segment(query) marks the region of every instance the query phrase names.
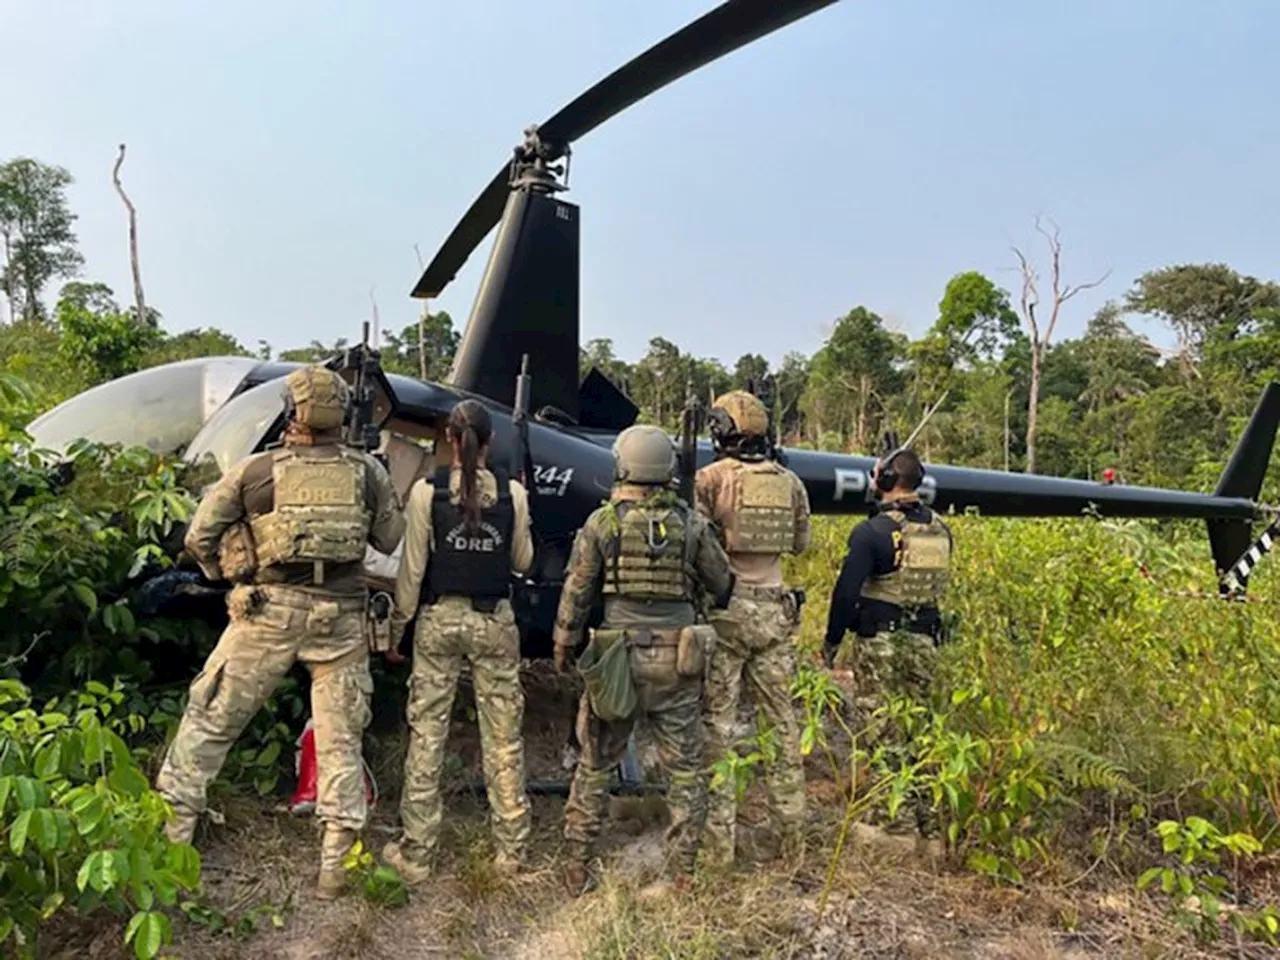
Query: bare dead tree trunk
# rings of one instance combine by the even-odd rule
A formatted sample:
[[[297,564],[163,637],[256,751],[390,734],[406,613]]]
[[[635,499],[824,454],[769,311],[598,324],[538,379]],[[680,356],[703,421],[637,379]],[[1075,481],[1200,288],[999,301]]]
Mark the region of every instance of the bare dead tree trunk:
[[[16,321],[17,317],[12,289],[12,281],[10,277],[5,284],[5,291],[8,310],[8,324]],[[11,239],[8,231],[3,231],[4,253],[3,271],[7,276],[11,261]]]
[[[1027,456],[1025,473],[1036,473],[1036,462],[1039,395],[1043,364],[1059,318],[1062,305],[1081,291],[1099,286],[1110,274],[1110,268],[1095,281],[1076,285],[1063,285],[1061,278],[1061,245],[1059,228],[1054,223],[1052,233],[1045,230],[1038,215],[1035,219],[1035,228],[1047,239],[1051,255],[1051,273],[1052,299],[1048,321],[1042,330],[1035,311],[1039,303],[1038,274],[1023,252],[1014,246],[1013,251],[1018,259],[1022,280],[1020,311],[1031,335],[1031,373],[1026,440]]]
[[[122,143],[119,147],[119,153],[112,172],[113,183],[128,212],[129,224],[129,247],[135,303],[138,322],[146,323],[148,319],[140,273],[137,245],[137,233],[136,210],[124,190],[120,180],[119,173],[125,157],[126,146]]]
[[[1010,402],[1012,390],[1006,392],[1004,404],[1004,471],[1009,473],[1010,467]]]
[[[428,315],[429,300],[424,299],[418,322],[418,339],[420,379],[425,381],[427,377],[427,368],[425,346],[425,326]],[[419,264],[420,270],[426,269],[418,246],[416,243],[414,248]]]

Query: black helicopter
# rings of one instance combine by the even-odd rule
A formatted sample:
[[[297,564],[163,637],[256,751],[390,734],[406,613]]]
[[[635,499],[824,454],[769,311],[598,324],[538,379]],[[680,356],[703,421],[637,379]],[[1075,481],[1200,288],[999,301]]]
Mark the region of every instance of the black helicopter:
[[[447,385],[382,372],[376,351],[360,344],[327,362],[356,387],[357,409],[350,440],[384,455],[400,495],[448,454],[442,428],[451,408],[463,398],[478,398],[492,411],[495,433],[491,454],[529,485],[537,547],[535,568],[513,588],[525,656],[548,657],[551,631],[572,536],[611,488],[613,438],[639,415],[636,405],[596,369],[579,376],[579,207],[562,199],[572,143],[622,110],[695,69],[836,1],[830,0],[729,0],[613,72],[542,124],[526,130],[524,140],[468,210],[420,277],[411,296],[436,298],[496,224],[496,237]],[[182,449],[189,462],[212,461],[220,470],[277,440],[283,425],[282,377],[298,365],[236,357],[179,362],[134,374],[83,393],[35,421],[28,429],[41,446],[57,448],[82,435],[98,441],[139,442],[161,451]],[[1262,397],[1212,495],[929,464],[924,497],[940,510],[975,508],[982,514],[1025,517],[1078,516],[1089,509],[1114,517],[1205,519],[1219,576],[1250,555],[1252,524],[1269,513],[1257,502],[1280,420],[1280,384],[1271,383]],[[776,454],[805,482],[814,514],[856,514],[870,511],[873,458],[775,447]],[[693,471],[715,457],[710,442],[698,439],[699,410],[689,406],[681,441],[682,482],[687,492]],[[766,396],[769,383],[755,385]]]

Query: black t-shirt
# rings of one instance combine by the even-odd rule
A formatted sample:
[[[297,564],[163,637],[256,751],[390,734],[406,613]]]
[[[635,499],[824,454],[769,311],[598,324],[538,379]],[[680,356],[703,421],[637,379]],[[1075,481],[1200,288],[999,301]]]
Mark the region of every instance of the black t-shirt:
[[[829,647],[837,646],[849,630],[874,634],[874,624],[868,622],[861,630],[865,603],[861,597],[862,586],[868,578],[882,576],[893,572],[895,555],[892,533],[899,526],[894,518],[882,511],[900,509],[910,522],[928,523],[933,517],[932,511],[917,500],[880,504],[877,513],[855,526],[850,534],[847,554],[831,598],[825,643]],[[925,616],[924,620],[936,619],[936,610]]]

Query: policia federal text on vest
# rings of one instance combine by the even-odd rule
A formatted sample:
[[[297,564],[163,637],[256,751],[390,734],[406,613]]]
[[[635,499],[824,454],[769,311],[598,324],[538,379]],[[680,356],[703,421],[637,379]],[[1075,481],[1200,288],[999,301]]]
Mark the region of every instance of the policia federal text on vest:
[[[510,552],[514,526],[514,512],[508,478],[504,472],[492,470],[497,487],[497,501],[482,509],[478,524],[469,529],[463,505],[451,503],[450,494],[451,467],[445,466],[438,468],[433,478],[433,497],[431,511],[432,539],[431,550],[421,592],[422,603],[433,604],[446,595],[469,597],[475,610],[492,613],[498,601],[510,596]]]

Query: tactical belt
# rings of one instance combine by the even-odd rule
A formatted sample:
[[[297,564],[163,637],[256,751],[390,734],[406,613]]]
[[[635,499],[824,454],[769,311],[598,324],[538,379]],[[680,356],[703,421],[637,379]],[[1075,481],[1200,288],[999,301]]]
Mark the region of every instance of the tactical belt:
[[[337,605],[339,613],[347,613],[364,612],[368,601],[366,594],[350,595],[332,595],[318,596],[313,592],[271,584],[260,584],[252,587],[253,593],[267,602],[302,610],[310,610],[317,601],[332,602]]]
[[[473,611],[488,614],[495,612],[499,602],[504,599],[508,599],[507,596],[484,596],[470,597],[458,594],[446,594],[441,596],[428,596],[424,601],[424,606],[434,606],[445,600],[451,599],[465,601],[469,603]]]
[[[601,627],[596,633],[601,647],[608,647],[618,640],[622,640],[632,647],[650,648],[655,647],[678,646],[680,633],[683,628],[615,628]]]
[[[768,586],[748,584],[740,582],[735,584],[733,595],[743,599],[751,599],[781,601],[786,591],[782,586]]]
[[[941,637],[941,623],[936,608],[923,608],[914,611],[901,608],[884,601],[868,600],[863,598],[864,612],[859,632],[862,636],[872,636],[881,632],[905,632],[929,636],[937,643]]]

